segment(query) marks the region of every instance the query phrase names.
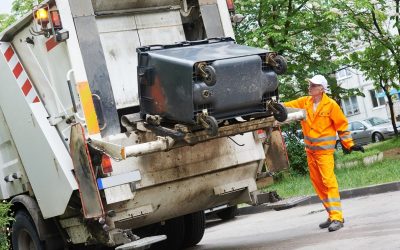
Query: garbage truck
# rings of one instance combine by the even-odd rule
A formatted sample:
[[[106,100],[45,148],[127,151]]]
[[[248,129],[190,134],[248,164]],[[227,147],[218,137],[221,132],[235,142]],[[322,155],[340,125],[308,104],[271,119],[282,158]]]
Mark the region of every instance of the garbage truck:
[[[266,148],[263,140],[275,132],[277,124],[305,118],[304,113],[298,110],[287,111],[278,101],[278,75],[286,71],[286,60],[272,51],[235,44],[232,23],[240,19],[235,13],[232,1],[216,0],[131,0],[115,1],[93,0],[48,0],[34,7],[32,11],[2,32],[0,36],[0,198],[11,202],[14,218],[11,227],[11,242],[13,249],[64,249],[70,247],[105,246],[120,249],[144,249],[152,245],[157,249],[179,249],[196,245],[204,235],[204,211],[223,205],[233,206],[239,203],[257,204],[257,181],[265,172]],[[277,154],[271,164],[280,165]]]

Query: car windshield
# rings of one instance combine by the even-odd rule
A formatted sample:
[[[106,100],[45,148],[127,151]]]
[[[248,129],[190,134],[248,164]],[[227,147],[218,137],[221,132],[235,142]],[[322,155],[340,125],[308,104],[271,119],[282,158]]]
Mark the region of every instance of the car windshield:
[[[384,119],[376,117],[372,117],[372,118],[367,119],[364,121],[373,126],[374,126],[382,124],[389,122],[388,121]]]

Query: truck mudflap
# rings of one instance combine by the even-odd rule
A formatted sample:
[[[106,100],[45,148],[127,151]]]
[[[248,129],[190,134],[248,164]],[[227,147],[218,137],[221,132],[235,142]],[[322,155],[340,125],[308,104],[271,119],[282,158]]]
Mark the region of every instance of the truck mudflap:
[[[119,246],[114,249],[118,250],[141,250],[149,248],[152,244],[168,239],[166,235],[158,235],[156,236],[147,237],[131,242],[127,243],[123,245]]]
[[[75,172],[75,176],[77,180],[79,188],[79,192],[82,204],[83,213],[85,218],[99,218],[104,216],[104,211],[92,165],[88,149],[86,142],[84,131],[82,126],[78,123],[71,126],[70,149],[71,155],[73,162]]]

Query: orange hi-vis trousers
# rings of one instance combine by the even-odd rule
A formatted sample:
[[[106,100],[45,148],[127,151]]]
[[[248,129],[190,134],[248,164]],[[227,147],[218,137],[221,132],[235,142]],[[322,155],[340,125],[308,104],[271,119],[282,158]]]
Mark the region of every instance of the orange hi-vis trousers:
[[[343,222],[343,218],[340,198],[337,180],[334,171],[334,160],[333,153],[329,152],[317,152],[309,150],[306,150],[307,158],[311,181],[316,192],[323,204],[325,208],[329,215],[329,218],[331,221],[336,220]]]

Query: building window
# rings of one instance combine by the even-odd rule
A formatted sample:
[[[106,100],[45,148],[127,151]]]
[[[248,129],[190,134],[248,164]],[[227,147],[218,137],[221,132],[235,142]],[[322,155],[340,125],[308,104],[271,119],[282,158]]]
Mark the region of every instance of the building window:
[[[349,69],[347,68],[343,68],[345,69],[339,69],[341,70],[337,71],[336,76],[337,80],[340,80],[351,77],[351,73]]]
[[[348,116],[353,115],[361,113],[360,112],[356,96],[350,96],[352,97],[343,98],[342,103],[342,104],[344,111],[345,115]]]
[[[369,91],[371,98],[373,107],[376,107],[380,106],[385,105],[385,95],[383,91],[384,90],[377,91],[373,89],[374,90],[369,90]]]

